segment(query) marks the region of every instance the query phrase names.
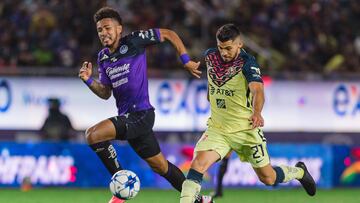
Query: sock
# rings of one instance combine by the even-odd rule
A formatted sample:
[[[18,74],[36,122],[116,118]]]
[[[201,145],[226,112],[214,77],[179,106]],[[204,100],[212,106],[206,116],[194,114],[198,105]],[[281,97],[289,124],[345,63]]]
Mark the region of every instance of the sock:
[[[284,172],[284,176],[285,174],[283,182],[288,182],[294,179],[301,179],[304,175],[304,170],[302,168],[289,166],[280,166],[280,167]]]
[[[304,170],[303,169],[298,167],[284,166],[280,166],[278,167],[274,167],[274,169],[276,173],[276,180],[274,185],[276,185],[279,183],[285,183],[290,181],[294,179],[300,179],[302,178],[304,174]]]
[[[166,174],[162,175],[174,188],[180,192],[181,192],[182,188],[182,185],[186,178],[185,177],[181,170],[176,166],[172,164],[172,163],[168,161],[168,170]]]
[[[283,169],[277,166],[272,168],[274,169],[274,170],[276,174],[276,178],[275,181],[274,186],[278,185],[278,184],[283,182],[284,180],[285,175]]]
[[[188,173],[187,175],[187,179],[191,180],[198,183],[199,184],[201,184],[203,178],[203,174],[191,168]]]
[[[222,181],[225,174],[227,170],[228,162],[229,159],[228,158],[224,158],[222,161],[218,172],[217,181],[216,193],[219,194],[221,194],[223,190],[222,187]]]
[[[180,199],[180,203],[194,203],[195,200],[197,195],[199,194],[201,189],[201,185],[193,180],[187,179],[187,181],[186,179],[182,185],[182,189]]]
[[[97,143],[90,145],[90,146],[96,153],[101,160],[102,162],[110,173],[112,175],[116,173],[117,171],[122,170],[122,168],[117,159],[117,154],[115,149],[111,143],[110,141],[105,141]]]

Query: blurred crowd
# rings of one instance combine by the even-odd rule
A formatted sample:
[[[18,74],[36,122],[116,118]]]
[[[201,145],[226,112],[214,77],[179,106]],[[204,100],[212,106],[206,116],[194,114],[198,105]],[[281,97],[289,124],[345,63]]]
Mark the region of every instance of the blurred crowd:
[[[219,26],[225,23],[232,22],[240,27],[248,51],[256,55],[264,73],[271,75],[291,73],[316,73],[321,74],[360,73],[360,0],[256,0],[252,1],[244,0],[178,0],[174,1],[154,0],[107,0],[98,1],[76,0],[1,0],[0,5],[0,69],[15,69],[19,67],[61,67],[62,69],[77,70],[82,61],[87,60],[96,61],[97,52],[101,47],[96,32],[95,25],[92,18],[97,9],[105,5],[114,6],[120,13],[124,21],[125,34],[135,30],[157,27],[161,27],[173,29],[181,36],[189,50],[190,55],[200,60],[203,52],[208,48],[216,46],[215,33]],[[178,58],[170,45],[165,43],[155,47],[151,47],[148,52],[148,60],[150,71],[156,74],[182,68]]]

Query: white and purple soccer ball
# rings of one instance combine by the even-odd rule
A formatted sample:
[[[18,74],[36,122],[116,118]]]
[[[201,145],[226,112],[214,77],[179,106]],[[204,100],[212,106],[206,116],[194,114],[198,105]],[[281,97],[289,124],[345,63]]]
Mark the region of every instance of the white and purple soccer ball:
[[[112,176],[110,184],[109,183],[110,190],[115,197],[126,200],[132,199],[137,195],[140,190],[140,181],[137,175],[133,172],[129,170],[121,170],[116,173]]]

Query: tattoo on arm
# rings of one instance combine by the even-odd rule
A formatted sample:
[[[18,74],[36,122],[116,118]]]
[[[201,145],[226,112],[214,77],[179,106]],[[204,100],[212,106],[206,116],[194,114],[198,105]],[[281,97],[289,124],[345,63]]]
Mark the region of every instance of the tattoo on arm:
[[[92,92],[98,96],[103,99],[107,99],[110,98],[111,94],[111,88],[110,86],[106,86],[102,84],[95,80],[94,80],[90,86],[89,88],[90,88]]]
[[[169,41],[172,45],[177,51],[179,55],[186,53],[186,49],[184,44],[183,43],[181,39],[178,35],[178,34],[171,30],[165,29],[160,29],[161,39],[162,41],[166,40]]]

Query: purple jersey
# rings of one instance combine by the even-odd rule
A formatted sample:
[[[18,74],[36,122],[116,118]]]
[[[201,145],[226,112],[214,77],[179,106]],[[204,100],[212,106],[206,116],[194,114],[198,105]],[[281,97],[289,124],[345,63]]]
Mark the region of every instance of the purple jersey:
[[[148,87],[147,68],[146,54],[145,50],[146,46],[160,43],[160,34],[159,29],[148,29],[150,30],[143,31],[143,30],[134,32],[122,38],[121,38],[119,46],[115,52],[110,54],[109,50],[105,48],[100,51],[98,55],[98,63],[99,79],[102,84],[112,87],[113,95],[115,97],[118,110],[118,115],[123,115],[130,112],[152,109],[149,99]]]

